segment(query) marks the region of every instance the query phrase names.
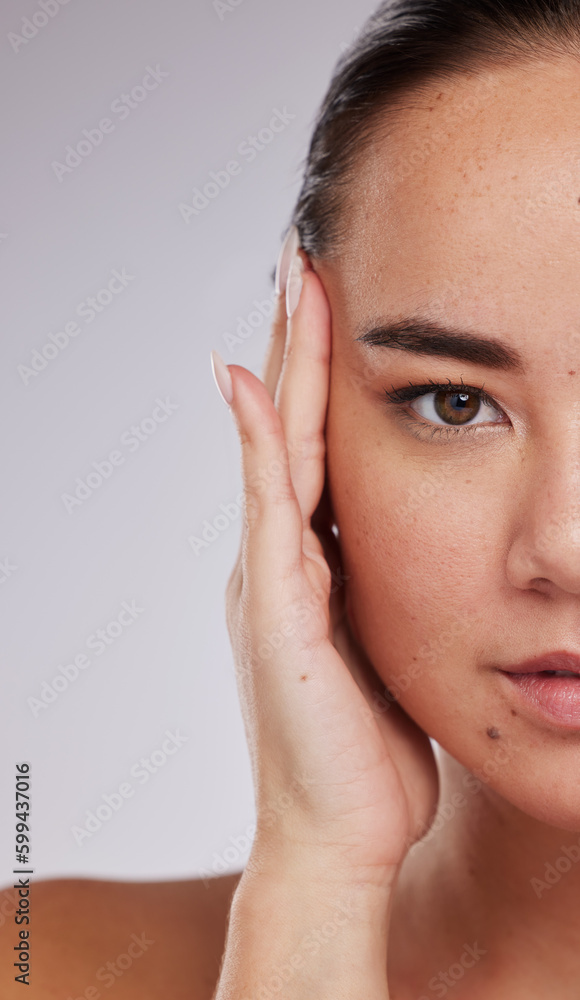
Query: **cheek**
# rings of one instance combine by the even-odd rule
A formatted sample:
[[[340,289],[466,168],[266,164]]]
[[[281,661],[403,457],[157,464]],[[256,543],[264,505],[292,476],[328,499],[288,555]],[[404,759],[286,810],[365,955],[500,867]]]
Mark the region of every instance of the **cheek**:
[[[468,472],[458,479],[439,470],[436,463],[411,459],[389,446],[386,430],[380,447],[372,436],[350,435],[348,430],[330,419],[327,430],[329,487],[340,537],[344,573],[348,575],[347,606],[355,634],[384,682],[424,669],[428,686],[458,681],[457,663],[475,659],[473,623],[481,621],[482,608],[488,603],[497,581],[490,527],[490,510],[484,502],[477,503],[478,477],[464,485]]]
[[[503,569],[511,515],[504,505],[487,501],[485,490],[497,489],[502,477],[485,470],[461,491],[456,477],[447,480],[453,485],[425,492],[418,507],[410,512],[406,504],[410,492],[429,479],[414,466],[411,476],[408,462],[371,456],[363,447],[349,452],[346,435],[329,446],[328,469],[331,496],[339,532],[350,612],[358,639],[383,683],[413,720],[471,774],[471,783],[463,786],[467,798],[484,789],[477,801],[484,804],[495,792],[540,821],[572,831],[580,831],[580,796],[577,777],[580,759],[579,746],[563,751],[561,739],[547,740],[512,714],[499,694],[493,676],[477,669],[488,660],[502,622],[511,619],[506,613]],[[490,739],[486,729],[493,725],[501,731],[502,740]]]
[[[402,670],[429,647],[431,663],[434,649],[445,647],[449,632],[460,635],[462,620],[473,615],[481,597],[482,581],[477,572],[480,550],[475,533],[458,531],[449,503],[442,494],[423,500],[419,511],[409,511],[405,505],[405,496],[400,496],[401,482],[397,486],[389,480],[359,479],[347,490],[344,479],[337,499],[332,487],[345,571],[349,576],[348,587],[349,608],[362,643],[380,673]]]

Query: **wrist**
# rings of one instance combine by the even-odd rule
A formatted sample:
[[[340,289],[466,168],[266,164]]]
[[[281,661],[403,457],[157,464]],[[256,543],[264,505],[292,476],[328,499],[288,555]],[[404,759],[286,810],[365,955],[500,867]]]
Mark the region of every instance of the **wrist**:
[[[390,895],[374,886],[354,881],[342,884],[339,879],[317,878],[310,867],[281,868],[277,873],[256,869],[251,865],[244,872],[233,897],[221,977],[215,1000],[226,1000],[274,994],[283,988],[285,998],[300,1000],[307,996],[316,996],[318,1000],[342,998],[356,1000],[363,996],[369,1000],[388,1000],[387,977],[387,950]]]
[[[357,862],[353,861],[347,847],[325,844],[315,835],[296,834],[294,829],[292,836],[274,836],[257,830],[244,873],[244,886],[255,879],[259,892],[259,881],[274,884],[278,882],[286,883],[295,881],[304,885],[323,886],[329,893],[352,890],[353,894],[361,898],[376,899],[381,906],[388,906],[391,894],[402,864],[363,865],[357,851]]]

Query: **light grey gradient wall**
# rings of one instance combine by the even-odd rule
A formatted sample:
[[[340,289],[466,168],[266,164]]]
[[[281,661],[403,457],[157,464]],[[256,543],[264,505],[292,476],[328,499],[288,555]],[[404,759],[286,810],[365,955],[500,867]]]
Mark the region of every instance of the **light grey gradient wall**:
[[[234,511],[241,488],[238,441],[232,418],[216,393],[210,369],[210,350],[259,374],[268,336],[272,270],[297,191],[314,116],[340,52],[376,5],[368,0],[223,0],[4,0],[0,12],[2,139],[0,203],[0,272],[2,286],[0,604],[2,637],[0,882],[10,885],[14,863],[14,774],[17,761],[31,762],[31,859],[36,878],[75,874],[119,878],[174,878],[244,867],[245,838],[255,816],[251,776],[224,615],[224,588],[238,548],[240,525]],[[204,201],[193,196],[210,182],[212,170],[224,187]],[[228,185],[222,172],[236,160]],[[246,141],[262,132],[257,148]]]

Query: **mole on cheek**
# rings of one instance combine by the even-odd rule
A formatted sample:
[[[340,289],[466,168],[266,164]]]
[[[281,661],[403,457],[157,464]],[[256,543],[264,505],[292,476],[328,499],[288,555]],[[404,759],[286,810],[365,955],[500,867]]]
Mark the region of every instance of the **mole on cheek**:
[[[499,738],[500,734],[497,728],[495,727],[489,727],[485,730],[487,734],[490,738],[495,739]]]

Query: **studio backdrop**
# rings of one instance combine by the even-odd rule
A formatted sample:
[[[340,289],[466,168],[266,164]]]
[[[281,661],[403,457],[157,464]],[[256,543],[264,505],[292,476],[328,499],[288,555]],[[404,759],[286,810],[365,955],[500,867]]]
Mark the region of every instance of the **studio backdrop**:
[[[0,202],[0,279],[2,285],[0,607],[2,626],[2,669],[0,782],[2,885],[13,882],[15,775],[23,761],[30,765],[30,863],[36,879],[64,875],[127,879],[178,878],[240,870],[247,861],[255,816],[250,767],[225,620],[224,591],[240,543],[240,447],[232,418],[216,393],[210,366],[210,349],[260,375],[273,312],[273,274],[278,250],[296,198],[313,121],[336,61],[376,5],[370,0],[80,0],[3,0],[0,12],[2,139]]]

